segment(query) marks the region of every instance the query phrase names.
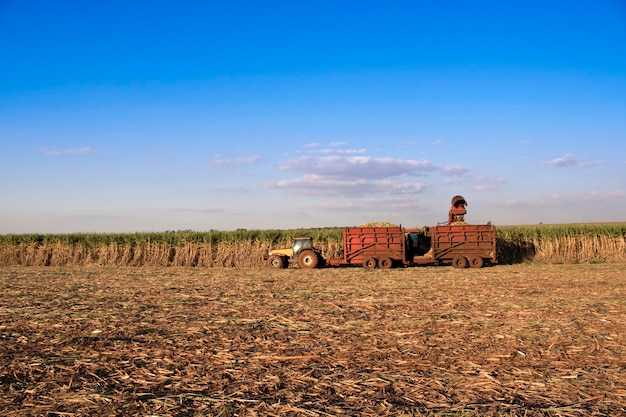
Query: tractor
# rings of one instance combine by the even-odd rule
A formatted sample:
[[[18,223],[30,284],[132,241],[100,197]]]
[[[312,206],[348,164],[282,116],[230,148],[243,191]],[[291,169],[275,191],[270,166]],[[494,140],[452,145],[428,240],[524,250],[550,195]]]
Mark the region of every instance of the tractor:
[[[312,241],[312,237],[308,236],[300,236],[294,238],[293,248],[268,250],[263,258],[267,260],[269,267],[280,269],[288,267],[290,264],[297,263],[300,268],[307,269],[313,269],[323,265],[324,260],[319,249],[313,247]]]

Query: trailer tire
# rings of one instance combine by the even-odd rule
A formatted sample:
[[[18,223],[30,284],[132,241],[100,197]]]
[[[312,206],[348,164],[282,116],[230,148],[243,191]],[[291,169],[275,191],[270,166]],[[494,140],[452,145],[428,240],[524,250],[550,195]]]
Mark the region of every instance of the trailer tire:
[[[298,257],[298,264],[301,268],[306,269],[312,269],[316,268],[319,262],[319,255],[315,252],[311,250],[303,250]]]
[[[468,266],[468,262],[467,258],[460,256],[456,257],[452,260],[452,266],[460,269],[465,268]]]
[[[388,258],[389,257],[384,257],[379,260],[378,264],[381,269],[389,269],[393,267],[393,263],[392,259]]]
[[[268,266],[272,268],[279,269],[281,269],[285,267],[285,260],[282,256],[278,255],[273,255],[269,257],[268,262]]]
[[[369,257],[365,259],[363,263],[363,267],[367,269],[373,269],[377,267],[377,261],[375,258]]]
[[[469,266],[472,268],[482,268],[482,267],[484,263],[483,258],[479,256],[473,256],[469,258]]]

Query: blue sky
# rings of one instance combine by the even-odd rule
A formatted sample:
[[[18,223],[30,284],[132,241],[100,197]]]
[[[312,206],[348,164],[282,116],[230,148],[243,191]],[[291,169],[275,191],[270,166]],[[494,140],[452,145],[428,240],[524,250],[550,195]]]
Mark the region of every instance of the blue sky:
[[[467,220],[472,223],[521,224],[625,221],[626,189],[626,3],[620,0],[576,1],[358,1],[185,1],[60,1],[0,0],[0,233],[124,232],[176,230],[225,230],[341,226],[388,220],[411,228],[446,221],[451,197],[460,193],[469,201]]]

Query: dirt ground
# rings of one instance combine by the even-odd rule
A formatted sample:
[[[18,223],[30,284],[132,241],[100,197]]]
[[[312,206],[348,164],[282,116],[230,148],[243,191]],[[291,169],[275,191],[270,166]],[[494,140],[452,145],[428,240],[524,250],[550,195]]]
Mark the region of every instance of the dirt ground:
[[[448,267],[377,270],[346,268],[311,270],[164,268],[37,268],[15,267],[0,268],[0,415],[7,416],[218,416],[373,416],[396,415],[469,416],[487,415],[540,416],[624,415],[626,411],[626,263],[566,265],[518,265],[459,270]]]

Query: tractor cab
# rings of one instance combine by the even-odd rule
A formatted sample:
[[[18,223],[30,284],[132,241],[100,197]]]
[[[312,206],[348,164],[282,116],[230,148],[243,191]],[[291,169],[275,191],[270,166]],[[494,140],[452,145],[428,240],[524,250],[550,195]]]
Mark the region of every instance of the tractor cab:
[[[297,256],[302,250],[307,249],[312,249],[313,247],[312,241],[312,237],[308,236],[300,236],[294,238],[293,251],[293,256]]]

